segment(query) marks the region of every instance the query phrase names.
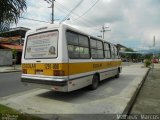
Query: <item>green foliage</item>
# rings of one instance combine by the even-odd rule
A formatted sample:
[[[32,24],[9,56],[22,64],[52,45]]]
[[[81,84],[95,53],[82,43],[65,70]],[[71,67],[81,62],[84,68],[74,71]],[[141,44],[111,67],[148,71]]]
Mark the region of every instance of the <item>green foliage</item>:
[[[1,117],[5,118],[6,117],[7,119],[7,116],[13,117],[14,118],[15,116],[15,120],[44,120],[41,118],[37,117],[25,114],[23,114],[13,109],[6,106],[0,104],[0,120],[3,118]]]
[[[128,52],[133,52],[135,51],[131,48],[126,48],[125,51]]]
[[[153,56],[153,54],[147,54],[143,57],[146,59],[151,60],[151,59]]]
[[[26,0],[0,0],[0,32],[10,29],[9,28],[12,23],[17,23],[19,18],[20,18],[21,15],[27,7],[26,4]]]
[[[17,50],[15,49],[12,50],[13,58],[16,59],[17,57]]]
[[[16,69],[16,65],[15,67],[16,63],[17,57],[17,51],[18,50],[14,49],[12,51],[14,62],[13,60],[14,65],[14,69]]]
[[[9,113],[13,114],[17,114],[18,112],[10,108],[0,104],[0,114],[5,114]]]
[[[147,61],[146,59],[144,63],[145,65],[147,67],[151,65],[151,60],[147,59]]]

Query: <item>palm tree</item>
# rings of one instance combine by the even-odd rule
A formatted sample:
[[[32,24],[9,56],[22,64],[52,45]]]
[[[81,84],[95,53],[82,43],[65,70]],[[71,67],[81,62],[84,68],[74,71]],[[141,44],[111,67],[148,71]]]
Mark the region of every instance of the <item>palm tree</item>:
[[[9,26],[14,23],[17,24],[18,20],[23,12],[24,12],[27,7],[26,4],[26,0],[0,0],[0,32],[7,30],[11,27]]]

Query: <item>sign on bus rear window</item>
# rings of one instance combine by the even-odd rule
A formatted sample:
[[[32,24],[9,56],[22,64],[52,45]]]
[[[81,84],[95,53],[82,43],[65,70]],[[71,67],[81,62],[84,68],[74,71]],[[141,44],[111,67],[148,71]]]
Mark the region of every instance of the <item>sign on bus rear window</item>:
[[[57,57],[57,52],[58,36],[58,31],[51,31],[53,32],[48,32],[36,34],[28,36],[26,43],[25,52],[25,58],[28,59],[36,59],[43,58],[41,59],[46,58],[53,58]]]

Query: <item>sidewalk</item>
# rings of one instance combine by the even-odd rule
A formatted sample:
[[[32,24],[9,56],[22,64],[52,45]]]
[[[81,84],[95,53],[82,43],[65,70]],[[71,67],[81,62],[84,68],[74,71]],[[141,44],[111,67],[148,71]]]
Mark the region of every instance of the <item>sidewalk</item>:
[[[150,71],[141,89],[139,94],[133,107],[131,111],[131,114],[160,114],[160,87],[159,89],[160,85],[160,75],[159,77],[160,71],[160,64],[154,64],[154,68],[150,70]]]
[[[13,66],[0,66],[0,73],[14,72],[18,72],[21,71],[21,65],[16,65],[15,67]]]

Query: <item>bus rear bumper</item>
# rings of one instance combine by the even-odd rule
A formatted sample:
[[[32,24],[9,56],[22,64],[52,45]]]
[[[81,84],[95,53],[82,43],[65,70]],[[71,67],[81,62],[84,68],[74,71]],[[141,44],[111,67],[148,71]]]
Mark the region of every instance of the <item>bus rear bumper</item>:
[[[21,82],[22,82],[26,85],[37,86],[41,88],[44,88],[51,89],[55,91],[59,91],[66,92],[68,91],[68,86],[67,82],[68,84],[68,80],[65,76],[64,78],[62,77],[56,77],[44,76],[30,75],[26,74],[22,74],[21,77]]]

